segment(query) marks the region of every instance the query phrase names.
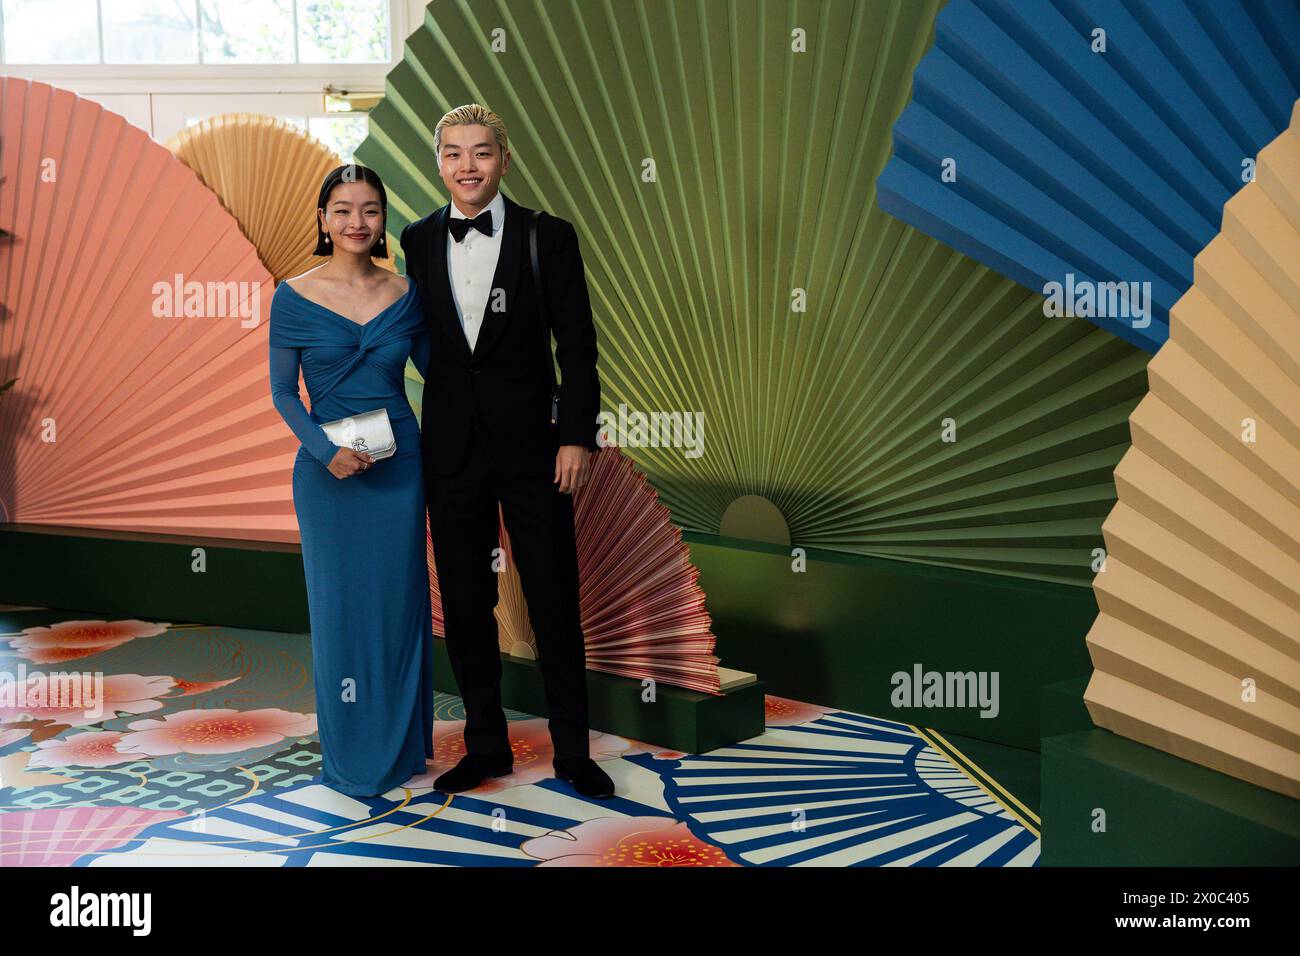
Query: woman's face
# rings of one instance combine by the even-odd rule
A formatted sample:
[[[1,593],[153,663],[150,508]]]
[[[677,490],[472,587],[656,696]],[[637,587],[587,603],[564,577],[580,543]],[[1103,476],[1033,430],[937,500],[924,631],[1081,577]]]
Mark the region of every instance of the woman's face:
[[[324,211],[318,211],[322,229],[328,234],[332,245],[337,249],[356,254],[368,254],[374,245],[380,241],[384,232],[384,217],[379,194],[375,187],[364,181],[342,182],[331,190]]]

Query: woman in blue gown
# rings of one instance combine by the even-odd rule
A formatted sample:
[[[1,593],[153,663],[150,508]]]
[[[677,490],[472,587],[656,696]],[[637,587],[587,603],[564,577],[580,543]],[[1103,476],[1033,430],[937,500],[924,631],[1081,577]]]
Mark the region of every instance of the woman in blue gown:
[[[432,637],[426,543],[425,500],[419,426],[404,392],[404,367],[409,356],[421,372],[427,368],[431,341],[413,282],[375,266],[371,257],[388,257],[385,236],[386,196],[377,175],[362,166],[346,166],[333,170],[322,185],[318,211],[318,254],[330,255],[330,262],[278,285],[270,309],[270,380],[274,405],[302,443],[293,462],[292,487],[308,594],[316,703],[323,764],[320,782],[343,793],[375,797],[426,771],[425,759],[433,757]],[[397,444],[393,456],[379,460],[332,443],[320,424],[382,407],[386,408]],[[308,413],[297,388],[300,368],[312,403]]]

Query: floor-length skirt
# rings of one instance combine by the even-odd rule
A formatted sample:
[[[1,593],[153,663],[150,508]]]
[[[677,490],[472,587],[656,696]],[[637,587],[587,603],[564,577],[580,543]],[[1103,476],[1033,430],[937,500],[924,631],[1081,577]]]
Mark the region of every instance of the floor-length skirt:
[[[377,461],[365,472],[340,480],[304,450],[299,451],[293,467],[293,498],[299,525],[310,612],[314,686],[323,765],[320,783],[356,797],[380,795],[425,770],[425,758],[433,756],[432,638],[426,542],[425,498],[418,426],[412,421],[393,424],[399,448],[392,457]]]

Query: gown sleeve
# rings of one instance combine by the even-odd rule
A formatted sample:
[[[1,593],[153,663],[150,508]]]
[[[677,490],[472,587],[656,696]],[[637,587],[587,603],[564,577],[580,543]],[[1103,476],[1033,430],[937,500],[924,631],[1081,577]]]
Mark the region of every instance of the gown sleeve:
[[[320,425],[311,418],[301,399],[298,387],[300,362],[300,349],[295,347],[270,347],[270,379],[273,404],[281,416],[311,455],[327,467],[338,450]]]
[[[417,372],[419,372],[422,378],[427,378],[427,370],[431,355],[431,347],[432,337],[431,332],[427,326],[412,338],[411,360]]]

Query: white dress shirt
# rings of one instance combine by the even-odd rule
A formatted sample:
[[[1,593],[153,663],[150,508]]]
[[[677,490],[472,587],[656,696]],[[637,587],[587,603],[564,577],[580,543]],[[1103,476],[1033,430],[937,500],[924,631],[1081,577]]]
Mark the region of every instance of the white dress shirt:
[[[475,346],[487,308],[491,307],[490,292],[501,248],[505,216],[504,200],[499,190],[484,211],[492,214],[492,235],[488,236],[475,228],[468,229],[464,238],[458,243],[449,230],[447,237],[448,278],[465,336],[472,352]],[[471,218],[462,213],[452,199],[449,213],[452,218],[464,219]]]

